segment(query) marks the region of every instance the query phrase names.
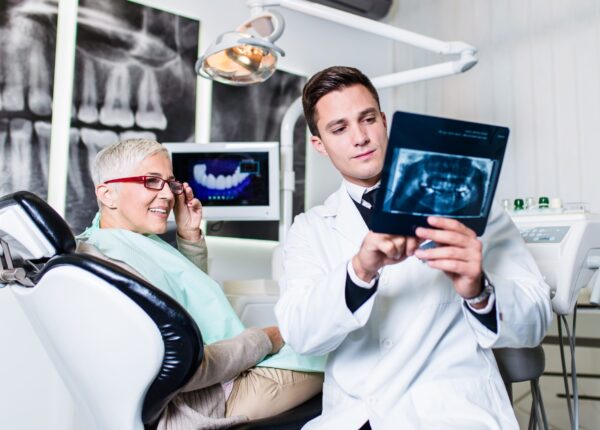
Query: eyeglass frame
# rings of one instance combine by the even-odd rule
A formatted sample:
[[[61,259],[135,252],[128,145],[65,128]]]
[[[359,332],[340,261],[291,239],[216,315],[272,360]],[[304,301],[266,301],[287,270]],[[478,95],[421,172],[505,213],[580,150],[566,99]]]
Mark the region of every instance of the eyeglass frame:
[[[158,176],[148,175],[139,176],[120,178],[113,179],[103,182],[103,184],[118,183],[136,183],[143,184],[145,188],[150,190],[157,191],[163,191],[165,183],[169,184],[169,188],[174,195],[181,195],[184,191],[183,183],[175,179],[164,179]],[[146,182],[148,178],[157,179],[163,182],[160,188],[152,188],[147,186]],[[181,192],[175,192],[171,186],[172,183],[177,183],[181,185]]]

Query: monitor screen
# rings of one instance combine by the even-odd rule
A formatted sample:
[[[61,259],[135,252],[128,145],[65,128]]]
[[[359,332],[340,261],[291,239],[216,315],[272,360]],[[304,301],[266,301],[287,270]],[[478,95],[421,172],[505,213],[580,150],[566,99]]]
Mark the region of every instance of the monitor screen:
[[[175,177],[182,182],[188,182],[203,206],[203,218],[209,220],[279,220],[279,155],[277,142],[241,142],[239,143],[215,143],[205,144],[171,143],[165,144],[170,153]]]

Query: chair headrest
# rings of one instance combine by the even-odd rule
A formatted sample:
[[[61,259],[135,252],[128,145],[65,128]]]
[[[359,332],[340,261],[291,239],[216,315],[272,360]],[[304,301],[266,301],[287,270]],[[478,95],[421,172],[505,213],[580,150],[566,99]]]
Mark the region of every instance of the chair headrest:
[[[12,253],[16,252],[24,259],[33,259],[48,258],[58,254],[74,252],[76,245],[75,239],[68,225],[58,213],[46,202],[34,194],[26,191],[20,191],[0,198],[0,237],[9,243]]]

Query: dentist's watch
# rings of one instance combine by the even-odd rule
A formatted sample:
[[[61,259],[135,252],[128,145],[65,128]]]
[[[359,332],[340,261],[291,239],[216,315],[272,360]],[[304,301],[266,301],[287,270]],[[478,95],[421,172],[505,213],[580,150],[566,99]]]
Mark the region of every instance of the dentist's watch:
[[[481,303],[488,299],[494,291],[494,287],[489,280],[485,273],[482,273],[482,281],[483,287],[481,293],[474,297],[466,299],[464,299],[467,304],[473,306],[471,305],[476,305]]]

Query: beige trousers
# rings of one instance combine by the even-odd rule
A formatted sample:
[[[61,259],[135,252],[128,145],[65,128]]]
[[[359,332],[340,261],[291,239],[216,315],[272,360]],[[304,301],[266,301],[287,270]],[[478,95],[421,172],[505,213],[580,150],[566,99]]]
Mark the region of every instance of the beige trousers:
[[[262,367],[253,367],[236,377],[232,391],[226,403],[226,417],[241,415],[247,416],[251,420],[259,419],[273,416],[299,405],[322,391],[323,379],[323,373],[312,373]]]

